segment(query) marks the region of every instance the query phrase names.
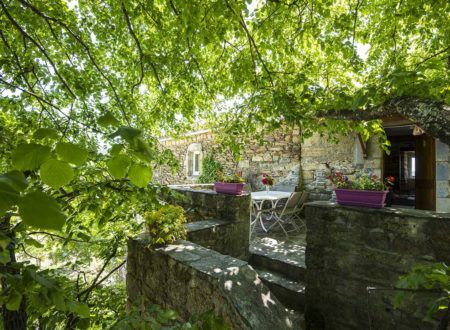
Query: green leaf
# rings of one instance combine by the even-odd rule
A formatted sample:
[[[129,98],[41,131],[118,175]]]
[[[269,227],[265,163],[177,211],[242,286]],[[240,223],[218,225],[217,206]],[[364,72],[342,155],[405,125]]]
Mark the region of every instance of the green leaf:
[[[88,305],[87,304],[74,301],[68,304],[69,311],[70,311],[75,314],[82,318],[88,318],[90,315],[90,310]]]
[[[130,142],[135,138],[141,135],[142,132],[138,129],[135,128],[122,126],[117,129],[118,130],[109,136],[112,138],[117,137],[121,136],[120,137],[129,142]]]
[[[29,237],[27,237],[24,241],[26,244],[31,245],[38,248],[43,248],[41,247],[45,246],[38,241],[33,238]]]
[[[7,173],[0,175],[0,182],[3,182],[9,185],[14,189],[18,191],[23,191],[28,185],[28,183],[25,177],[22,172],[18,171],[12,171]]]
[[[69,183],[73,180],[74,176],[74,172],[70,165],[66,162],[55,159],[50,159],[41,166],[40,170],[40,174],[42,181],[51,187],[57,189]]]
[[[13,165],[15,169],[22,170],[33,170],[39,168],[50,156],[51,150],[48,146],[44,146],[39,144],[29,143],[31,144],[24,144],[20,145],[13,151],[11,156]]]
[[[40,128],[36,130],[33,135],[33,138],[39,140],[46,138],[53,139],[57,139],[59,136],[59,134],[57,130],[52,128]]]
[[[25,224],[42,229],[51,229],[60,230],[65,223],[66,217],[62,212],[58,203],[51,197],[41,192],[31,192],[22,198],[19,205],[19,214]]]
[[[110,151],[110,155],[113,156],[115,156],[119,154],[123,149],[123,145],[121,144],[115,144],[111,147]]]
[[[92,237],[84,233],[80,232],[78,234],[77,232],[77,237],[87,242],[90,241],[91,238]]]
[[[108,128],[106,127],[113,126],[117,126],[121,123],[109,112],[106,112],[105,114],[98,118],[98,121],[97,121],[99,125]]]
[[[8,300],[6,304],[6,308],[9,310],[14,311],[20,310],[19,309],[22,299],[22,295],[18,292],[16,290],[12,290],[9,295]]]
[[[130,157],[128,157],[124,155],[118,155],[108,160],[106,164],[110,173],[112,174],[115,179],[120,179],[125,177],[128,171],[131,162],[129,158]]]
[[[9,250],[2,250],[0,253],[0,264],[4,265],[10,262],[11,262],[11,256]]]
[[[59,157],[63,160],[67,162],[75,165],[80,166],[85,162],[88,156],[88,152],[76,144],[70,143],[61,142],[56,145],[56,152]]]
[[[0,216],[4,215],[5,212],[9,210],[12,206],[17,204],[20,199],[20,193],[8,184],[0,181]]]
[[[138,164],[133,164],[130,169],[128,175],[129,178],[132,183],[139,187],[146,187],[152,178],[152,173],[150,168],[149,167]]]

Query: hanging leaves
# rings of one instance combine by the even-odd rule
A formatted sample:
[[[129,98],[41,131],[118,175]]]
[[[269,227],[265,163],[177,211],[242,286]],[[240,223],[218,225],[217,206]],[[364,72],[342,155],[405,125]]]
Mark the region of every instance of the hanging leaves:
[[[115,126],[117,126],[121,123],[109,112],[105,113],[105,114],[98,118],[98,124],[104,127]]]
[[[13,152],[11,156],[14,168],[18,170],[33,170],[39,168],[40,165],[50,158],[51,151],[50,147],[39,144],[31,143],[29,144],[23,144],[18,146]]]
[[[56,152],[59,157],[63,160],[67,162],[75,165],[80,166],[86,161],[88,156],[88,152],[77,144],[61,142],[56,145]]]
[[[142,165],[138,164],[133,164],[130,168],[128,175],[129,178],[132,183],[139,187],[145,187],[148,185],[152,178],[152,174],[151,169],[147,166]]]
[[[21,200],[19,206],[19,214],[26,225],[42,229],[49,229],[60,230],[65,223],[66,217],[61,210],[59,205],[56,200],[42,192],[32,192],[25,195]]]
[[[40,169],[40,174],[42,181],[51,187],[57,189],[71,182],[74,177],[74,171],[70,165],[66,162],[55,159],[50,159],[43,164]]]
[[[52,128],[39,128],[34,132],[33,137],[34,139],[39,140],[47,138],[50,139],[57,139],[59,136],[59,134],[57,130]]]
[[[116,179],[120,179],[126,177],[127,173],[128,173],[128,169],[131,163],[131,162],[130,158],[124,155],[119,155],[114,157],[107,161],[107,166],[109,171],[113,176]]]

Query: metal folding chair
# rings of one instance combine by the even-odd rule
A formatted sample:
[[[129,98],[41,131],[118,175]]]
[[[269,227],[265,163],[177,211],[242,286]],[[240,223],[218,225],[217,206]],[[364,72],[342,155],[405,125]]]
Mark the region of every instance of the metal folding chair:
[[[274,222],[269,228],[269,230],[274,226],[278,224],[286,235],[288,236],[288,231],[285,228],[286,225],[292,225],[294,229],[290,230],[289,232],[294,231],[299,231],[306,226],[304,221],[300,215],[309,194],[306,192],[294,192],[289,198],[284,206],[279,208],[275,208],[271,210],[274,218]]]

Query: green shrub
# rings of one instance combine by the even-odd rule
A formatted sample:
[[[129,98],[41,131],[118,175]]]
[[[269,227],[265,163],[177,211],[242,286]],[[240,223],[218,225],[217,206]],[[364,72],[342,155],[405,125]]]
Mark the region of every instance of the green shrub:
[[[157,245],[162,244],[169,244],[180,238],[182,239],[186,238],[186,231],[183,225],[186,221],[184,209],[179,206],[169,205],[165,205],[155,211],[149,212],[145,214],[146,227],[151,237],[151,244]]]
[[[219,179],[219,173],[223,172],[223,167],[221,163],[215,160],[215,156],[214,154],[210,154],[205,156],[202,162],[202,170],[201,175],[197,178],[198,183],[213,183],[218,181]]]

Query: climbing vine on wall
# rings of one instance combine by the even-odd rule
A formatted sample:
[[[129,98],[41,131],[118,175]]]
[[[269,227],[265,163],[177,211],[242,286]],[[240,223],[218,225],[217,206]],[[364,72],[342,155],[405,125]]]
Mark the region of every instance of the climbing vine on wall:
[[[219,174],[223,171],[223,167],[221,163],[220,162],[216,160],[216,158],[214,154],[209,154],[204,157],[202,164],[202,170],[201,174],[198,179],[199,184],[200,183],[213,183],[219,180]]]

